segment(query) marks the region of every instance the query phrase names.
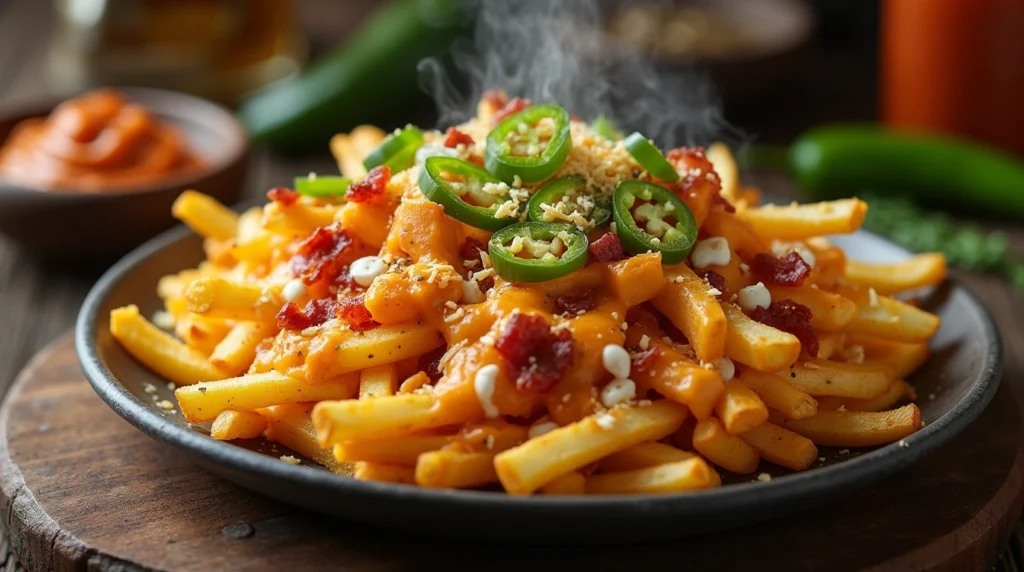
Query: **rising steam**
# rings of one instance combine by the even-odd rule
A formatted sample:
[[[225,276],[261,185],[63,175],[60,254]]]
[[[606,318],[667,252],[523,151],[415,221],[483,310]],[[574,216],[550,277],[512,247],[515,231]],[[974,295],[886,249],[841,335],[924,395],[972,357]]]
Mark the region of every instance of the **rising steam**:
[[[462,122],[474,115],[476,102],[486,89],[503,88],[511,95],[529,98],[538,103],[556,103],[588,121],[602,113],[623,129],[640,131],[665,146],[705,144],[717,138],[735,139],[738,134],[723,118],[718,100],[710,81],[695,72],[675,70],[671,73],[660,71],[637,50],[615,43],[603,34],[602,15],[598,0],[479,0],[475,1],[476,25],[472,40],[453,45],[452,58],[459,77],[469,83],[467,88],[459,91],[439,60],[423,60],[419,66],[421,86],[435,98],[442,126]]]

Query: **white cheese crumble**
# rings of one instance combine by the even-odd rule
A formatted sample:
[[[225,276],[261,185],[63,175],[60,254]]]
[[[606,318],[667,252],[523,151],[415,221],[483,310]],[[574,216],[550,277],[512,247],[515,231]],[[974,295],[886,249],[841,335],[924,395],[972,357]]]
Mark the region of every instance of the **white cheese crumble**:
[[[738,293],[738,301],[741,307],[747,311],[751,311],[758,307],[768,308],[771,304],[771,296],[769,292],[762,282],[758,282],[757,284],[743,288]]]
[[[609,413],[603,413],[595,418],[595,421],[599,427],[605,430],[610,430],[615,426],[616,420],[615,416]]]
[[[636,397],[636,385],[632,380],[619,378],[613,381],[603,388],[600,394],[601,403],[606,407],[610,408],[620,404],[629,402]]]
[[[499,416],[499,411],[492,401],[499,370],[498,366],[494,364],[489,364],[478,370],[474,378],[474,390],[487,418],[495,418]]]
[[[649,349],[650,339],[649,335],[644,334],[639,341],[638,345],[640,349],[645,351]]]
[[[735,375],[735,365],[731,359],[727,357],[723,357],[714,360],[711,362],[714,368],[720,375],[723,381],[730,381]]]
[[[294,279],[285,284],[282,290],[282,297],[288,302],[293,302],[306,294],[307,290],[303,282],[299,279]]]
[[[283,462],[293,465],[298,465],[302,462],[297,458],[291,455],[284,455],[278,458]]]
[[[760,473],[757,477],[757,481],[762,482],[770,482],[772,478],[770,474],[766,473]]]
[[[486,300],[486,297],[480,288],[478,282],[471,280],[462,281],[462,297],[461,301],[466,304],[475,304],[480,303]]]
[[[866,355],[864,346],[860,345],[852,345],[844,350],[843,355],[847,362],[855,364],[862,364],[865,360]]]
[[[602,349],[602,362],[606,370],[608,371],[616,378],[624,379],[630,376],[631,362],[629,354],[621,345],[609,344]]]
[[[387,271],[388,266],[382,258],[378,256],[367,256],[355,260],[350,266],[350,275],[357,284],[363,287],[369,287],[375,278]]]
[[[538,423],[529,428],[528,432],[528,436],[530,439],[538,437],[559,428],[559,425],[550,421]]]
[[[175,327],[175,320],[173,315],[169,312],[164,310],[161,310],[154,313],[152,321],[154,325],[164,330],[173,330]]]
[[[723,237],[713,237],[704,240],[698,241],[691,252],[691,261],[694,267],[701,269],[711,266],[723,266],[729,263],[731,256],[730,246],[727,239]]]

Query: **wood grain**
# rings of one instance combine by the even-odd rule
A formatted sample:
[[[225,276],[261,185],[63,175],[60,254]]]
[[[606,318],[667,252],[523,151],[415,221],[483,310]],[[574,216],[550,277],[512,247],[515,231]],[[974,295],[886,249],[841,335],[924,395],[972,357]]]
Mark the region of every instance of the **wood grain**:
[[[825,507],[737,531],[665,543],[599,548],[510,546],[432,538],[427,530],[418,538],[307,513],[255,495],[202,470],[175,451],[148,438],[115,415],[95,395],[80,374],[70,338],[63,337],[31,363],[16,382],[0,413],[0,503],[16,552],[30,570],[159,570],[258,570],[288,562],[304,569],[332,568],[343,563],[346,570],[404,570],[429,565],[448,570],[485,568],[494,570],[624,568],[659,570],[686,563],[688,568],[755,569],[789,566],[802,569],[971,570],[990,567],[1014,525],[1024,500],[1024,456],[1018,407],[1004,387],[986,413],[960,437],[895,477]],[[481,515],[481,526],[499,515]]]

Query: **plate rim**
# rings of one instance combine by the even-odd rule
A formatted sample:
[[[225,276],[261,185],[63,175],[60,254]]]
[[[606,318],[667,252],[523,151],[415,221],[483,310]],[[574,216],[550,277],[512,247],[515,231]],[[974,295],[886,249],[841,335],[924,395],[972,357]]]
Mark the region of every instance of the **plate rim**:
[[[557,496],[516,496],[487,491],[430,489],[409,485],[356,480],[317,468],[295,465],[222,441],[170,421],[133,395],[102,362],[97,341],[100,322],[108,317],[98,314],[105,300],[123,280],[124,276],[192,232],[181,224],[140,245],[107,270],[91,288],[80,309],[75,326],[75,349],[85,377],[99,397],[116,413],[140,431],[197,459],[204,466],[226,466],[233,472],[242,471],[293,486],[332,489],[342,494],[363,496],[370,500],[400,501],[428,505],[455,503],[479,509],[526,512],[572,511],[587,518],[615,511],[618,517],[675,513],[736,510],[771,498],[773,503],[800,502],[835,489],[854,490],[857,486],[891,474],[946,443],[978,417],[993,398],[1003,373],[1003,347],[1001,337],[989,310],[970,289],[950,278],[950,287],[963,293],[978,313],[986,337],[991,340],[969,392],[947,412],[907,438],[903,447],[896,443],[882,446],[838,463],[776,477],[768,482],[745,482],[693,492],[646,495]],[[282,495],[275,497],[294,505]]]

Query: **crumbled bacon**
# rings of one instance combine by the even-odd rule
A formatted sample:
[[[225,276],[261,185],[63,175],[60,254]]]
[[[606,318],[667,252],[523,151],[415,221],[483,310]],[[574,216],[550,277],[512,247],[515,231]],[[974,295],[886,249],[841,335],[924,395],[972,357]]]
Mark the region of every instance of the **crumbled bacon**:
[[[625,255],[621,242],[617,234],[609,232],[604,235],[600,238],[590,243],[588,250],[588,257],[591,262],[612,262],[624,259]]]
[[[496,109],[500,109],[508,103],[508,96],[503,90],[495,89],[491,89],[484,92],[481,97],[481,100],[488,103]]]
[[[713,288],[717,289],[721,294],[718,295],[719,300],[723,297],[726,291],[727,287],[725,278],[720,274],[712,270],[706,270],[698,275],[703,279]]]
[[[632,358],[632,370],[634,371],[643,373],[653,366],[657,358],[660,354],[661,350],[659,346],[652,346],[647,350],[634,354]]]
[[[516,384],[517,390],[543,392],[549,390],[560,380],[564,372],[572,362],[574,345],[571,333],[564,328],[554,332],[546,319],[541,316],[521,313],[516,313],[511,316],[494,346],[497,351],[518,374]]]
[[[296,303],[290,302],[284,305],[276,316],[277,325],[282,329],[299,331],[322,324],[334,316],[338,304],[334,299],[327,298],[323,299],[310,300],[306,305],[301,311]]]
[[[363,295],[359,295],[354,297],[344,299],[337,306],[334,311],[336,316],[346,322],[353,331],[363,331],[373,329],[381,324],[375,321],[365,305]]]
[[[299,200],[300,196],[296,191],[282,187],[275,187],[267,192],[267,198],[279,204],[283,207],[290,206]]]
[[[345,197],[348,201],[359,203],[368,202],[383,194],[387,185],[391,178],[391,168],[385,165],[381,165],[370,170],[366,177],[361,181],[351,184],[346,191]]]
[[[473,237],[467,237],[461,246],[459,252],[462,260],[473,261],[480,260],[480,252],[487,252],[487,246],[481,241]]]
[[[789,299],[777,301],[773,301],[767,309],[759,306],[749,313],[751,318],[764,324],[789,333],[798,338],[804,351],[811,357],[817,357],[819,346],[817,332],[810,324],[812,313],[809,308]]]
[[[495,124],[499,123],[508,117],[531,106],[532,104],[531,100],[518,97],[516,97],[511,100],[499,110],[496,113],[493,120]]]
[[[754,274],[762,281],[767,284],[793,287],[802,285],[810,274],[811,268],[796,251],[791,251],[779,259],[769,253],[760,253],[755,256],[751,266]]]
[[[295,255],[291,259],[290,264],[295,276],[301,278],[304,283],[308,285],[324,279],[329,281],[333,280],[345,270],[345,264],[342,259],[343,253],[354,243],[338,222],[334,224],[316,229],[307,239],[300,244]]]
[[[446,352],[446,348],[443,346],[421,355],[418,359],[418,367],[435,383],[442,377],[441,364],[441,359]]]
[[[579,294],[568,296],[559,296],[555,298],[555,304],[559,313],[564,313],[577,314],[588,311],[596,307],[597,303],[596,298],[596,289],[588,289]]]
[[[721,192],[713,194],[712,199],[714,204],[722,205],[725,212],[731,213],[735,213],[736,211],[735,207],[726,199],[721,195]]]
[[[459,130],[454,127],[448,127],[444,144],[444,147],[455,148],[460,144],[470,147],[474,144],[474,140],[470,135]]]
[[[477,282],[479,289],[485,294],[495,286],[495,281],[493,277],[489,276]]]

